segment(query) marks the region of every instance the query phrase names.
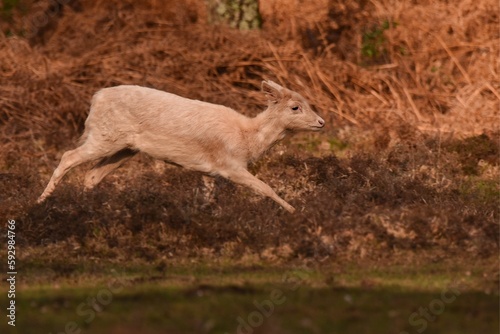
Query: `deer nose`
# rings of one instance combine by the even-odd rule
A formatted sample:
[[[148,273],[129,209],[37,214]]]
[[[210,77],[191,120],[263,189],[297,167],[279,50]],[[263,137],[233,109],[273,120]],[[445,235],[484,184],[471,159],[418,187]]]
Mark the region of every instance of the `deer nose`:
[[[318,121],[320,127],[323,127],[325,125],[325,121],[321,118],[319,118]]]

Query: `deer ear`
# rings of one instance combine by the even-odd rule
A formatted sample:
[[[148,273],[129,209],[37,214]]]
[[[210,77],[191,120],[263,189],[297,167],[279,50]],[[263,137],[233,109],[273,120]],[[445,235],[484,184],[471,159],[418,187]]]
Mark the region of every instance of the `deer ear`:
[[[269,102],[276,103],[280,100],[281,100],[283,95],[282,92],[282,87],[272,81],[262,81],[262,83],[261,88],[264,93],[266,96]]]

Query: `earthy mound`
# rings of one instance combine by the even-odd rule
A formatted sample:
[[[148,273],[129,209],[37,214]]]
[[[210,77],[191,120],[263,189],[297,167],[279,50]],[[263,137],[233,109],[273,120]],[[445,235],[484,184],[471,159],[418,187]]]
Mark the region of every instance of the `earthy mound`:
[[[350,257],[385,256],[401,251],[428,250],[436,256],[465,252],[474,256],[489,256],[498,252],[499,138],[500,79],[498,61],[500,49],[498,2],[494,0],[422,1],[338,1],[316,0],[303,3],[281,0],[261,1],[263,28],[258,31],[240,31],[208,24],[205,1],[126,1],[72,0],[60,5],[52,1],[22,0],[3,2],[0,43],[0,182],[3,186],[0,208],[10,218],[18,219],[26,246],[57,243],[63,249],[78,242],[79,252],[113,257],[132,256],[155,258],[164,254],[229,255],[256,254],[269,258],[300,258],[327,254]],[[73,147],[83,127],[92,94],[102,87],[124,84],[137,84],[165,90],[191,98],[223,104],[252,116],[262,109],[263,99],[258,91],[262,79],[271,79],[302,93],[328,122],[326,132],[318,136],[300,136],[279,147],[254,167],[254,172],[303,211],[291,217],[273,203],[256,197],[224,180],[216,180],[215,202],[205,203],[200,193],[203,187],[198,174],[163,167],[142,156],[107,179],[94,193],[81,194],[81,170],[67,177],[46,205],[33,205],[64,151]]]

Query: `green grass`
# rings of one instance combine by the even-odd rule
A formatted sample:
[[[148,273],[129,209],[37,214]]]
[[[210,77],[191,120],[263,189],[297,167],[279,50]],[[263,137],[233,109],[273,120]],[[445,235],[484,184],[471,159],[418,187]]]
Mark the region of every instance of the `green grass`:
[[[468,200],[481,201],[495,201],[500,204],[500,183],[496,180],[478,179],[474,177],[470,177],[470,178],[466,180],[460,185],[459,190],[461,195],[466,197]]]
[[[26,4],[22,1],[18,0],[4,0],[0,2],[0,18],[1,18],[7,21],[11,21],[13,13],[15,10],[19,10],[22,14],[26,14],[27,12],[27,8]]]
[[[329,265],[314,269],[294,266],[240,265],[221,263],[186,262],[162,267],[138,263],[123,267],[115,264],[93,264],[79,263],[71,265],[71,270],[62,270],[60,265],[47,263],[46,267],[30,265],[31,270],[20,275],[18,284],[16,332],[3,321],[0,325],[0,332],[6,333],[237,333],[240,325],[240,333],[402,333],[418,333],[421,329],[433,333],[498,333],[498,291],[488,291],[483,279],[484,273],[491,265],[428,264],[416,266],[408,265],[377,266],[349,265]]]

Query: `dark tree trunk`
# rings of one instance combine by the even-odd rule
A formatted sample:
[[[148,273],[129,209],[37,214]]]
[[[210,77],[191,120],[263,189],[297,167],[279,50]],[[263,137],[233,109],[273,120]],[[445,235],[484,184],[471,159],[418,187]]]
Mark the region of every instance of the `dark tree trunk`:
[[[231,27],[241,29],[239,30],[259,29],[261,26],[261,18],[259,10],[258,0],[206,0],[209,8],[209,21],[215,24],[225,24]]]

